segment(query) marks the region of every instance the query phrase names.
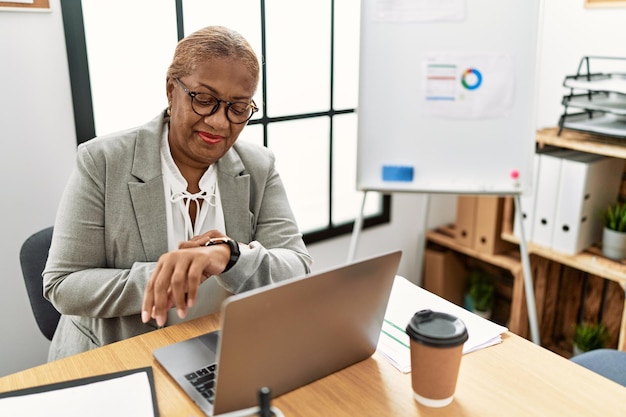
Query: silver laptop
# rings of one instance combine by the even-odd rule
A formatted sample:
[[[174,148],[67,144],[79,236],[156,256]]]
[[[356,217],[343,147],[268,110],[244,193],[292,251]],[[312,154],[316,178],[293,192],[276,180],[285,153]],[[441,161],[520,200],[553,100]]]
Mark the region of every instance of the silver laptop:
[[[160,348],[154,351],[155,358],[179,385],[208,416],[257,406],[259,388],[268,387],[273,397],[286,393],[369,357],[374,353],[379,337],[388,301],[401,256],[399,250],[322,272],[292,279],[229,297],[223,303],[221,313],[221,330]]]

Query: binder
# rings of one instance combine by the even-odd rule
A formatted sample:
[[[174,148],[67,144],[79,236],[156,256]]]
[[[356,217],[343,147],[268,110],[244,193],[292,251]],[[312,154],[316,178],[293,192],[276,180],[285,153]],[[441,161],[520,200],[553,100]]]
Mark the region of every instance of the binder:
[[[538,185],[539,178],[541,155],[560,151],[564,151],[564,149],[549,145],[545,145],[538,149],[537,149],[533,159],[533,165],[531,189],[529,192],[520,195],[520,206],[522,213],[522,221],[524,228],[525,237],[527,241],[533,241],[532,235],[534,220],[536,194]],[[520,225],[519,218],[516,214],[514,218],[513,235],[521,240]]]
[[[43,385],[35,387],[0,393],[0,415],[7,416],[37,417],[42,416],[62,416],[66,417],[83,416],[152,417],[159,417],[152,366],[134,369]]]
[[[505,241],[501,238],[504,203],[504,198],[496,196],[477,196],[474,232],[474,243],[473,248],[480,252],[490,254],[498,254],[513,249],[514,245],[512,243]]]
[[[571,155],[579,154],[581,152],[570,150],[559,150],[553,152],[540,154],[540,167],[539,171],[535,197],[532,232],[532,242],[540,246],[550,248],[552,243],[552,239],[560,180],[562,158]]]
[[[535,206],[534,208],[535,200],[535,195],[537,186],[539,170],[540,170],[540,154],[535,153],[533,160],[533,169],[532,188],[530,192],[520,195],[519,202],[521,211],[522,223],[524,230],[525,239],[528,241],[532,241],[532,234]],[[520,225],[519,216],[515,215],[514,220],[513,235],[520,239],[521,239]]]
[[[455,227],[455,241],[462,246],[473,248],[475,232],[475,222],[477,202],[477,197],[472,195],[461,195],[457,197],[457,205]]]
[[[605,208],[617,199],[624,165],[624,160],[592,154],[583,154],[563,158],[561,166],[560,182],[555,215],[555,226],[552,238],[551,249],[570,255],[575,255],[601,238],[603,223],[602,215]]]

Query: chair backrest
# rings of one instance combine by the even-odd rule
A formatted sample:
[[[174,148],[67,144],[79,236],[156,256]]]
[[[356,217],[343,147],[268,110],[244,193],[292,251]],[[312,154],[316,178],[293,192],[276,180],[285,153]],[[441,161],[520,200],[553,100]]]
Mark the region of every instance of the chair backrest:
[[[613,381],[626,387],[626,352],[615,349],[603,348],[585,352],[572,357],[570,360]]]
[[[51,340],[60,319],[60,314],[47,299],[43,298],[43,280],[42,275],[47,259],[52,237],[53,227],[48,227],[30,236],[23,244],[20,251],[20,262],[24,280],[29,298],[32,310],[38,326],[41,331],[47,339]]]

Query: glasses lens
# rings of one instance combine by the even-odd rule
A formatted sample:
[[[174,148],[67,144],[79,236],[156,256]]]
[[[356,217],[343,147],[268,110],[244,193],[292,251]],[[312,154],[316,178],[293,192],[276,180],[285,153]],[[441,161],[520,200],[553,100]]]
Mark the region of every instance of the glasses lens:
[[[236,102],[231,104],[228,110],[228,116],[231,121],[235,123],[242,123],[246,121],[251,117],[252,113],[252,109],[250,105],[246,103],[242,102]]]
[[[193,98],[192,102],[194,110],[199,114],[204,115],[208,115],[212,114],[216,110],[219,103],[218,99],[209,94],[203,93],[197,93]]]

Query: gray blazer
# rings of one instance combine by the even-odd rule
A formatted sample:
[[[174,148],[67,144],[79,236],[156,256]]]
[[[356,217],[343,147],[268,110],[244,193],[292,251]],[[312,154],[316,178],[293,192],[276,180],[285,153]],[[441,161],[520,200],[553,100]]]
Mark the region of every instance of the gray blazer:
[[[64,192],[58,209],[49,256],[44,273],[44,294],[62,314],[50,348],[49,361],[150,331],[156,328],[154,321],[144,325],[140,318],[144,289],[160,255],[168,251],[165,200],[161,171],[160,142],[163,128],[167,120],[163,113],[146,124],[126,131],[93,139],[79,146],[77,152],[77,163]],[[247,245],[242,247],[241,258],[229,271],[214,278],[227,293],[237,293],[310,272],[311,262],[287,199],[283,185],[274,165],[274,157],[269,149],[244,142],[238,142],[216,163],[227,236]]]

